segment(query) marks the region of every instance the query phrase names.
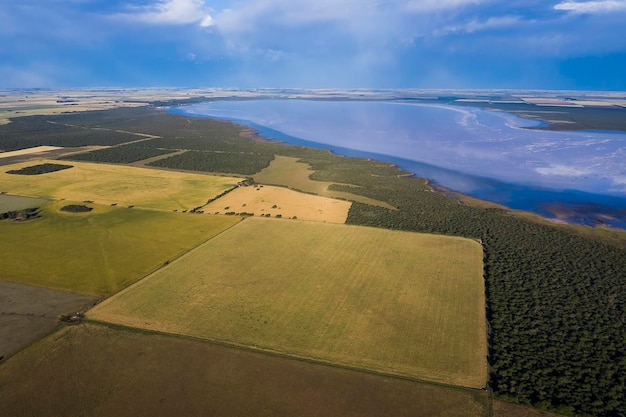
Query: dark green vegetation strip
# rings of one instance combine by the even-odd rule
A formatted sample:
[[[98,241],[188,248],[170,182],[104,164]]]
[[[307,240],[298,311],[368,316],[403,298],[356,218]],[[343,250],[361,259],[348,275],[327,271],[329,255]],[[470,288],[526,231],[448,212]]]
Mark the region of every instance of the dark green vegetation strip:
[[[491,384],[496,396],[511,401],[560,411],[566,414],[583,413],[599,416],[626,416],[626,251],[623,240],[617,242],[602,238],[600,234],[577,233],[575,229],[549,225],[519,217],[501,209],[471,207],[431,191],[423,180],[398,176],[406,173],[387,164],[336,156],[327,151],[257,141],[239,136],[240,128],[228,122],[172,115],[150,108],[139,108],[65,115],[46,118],[87,127],[103,127],[163,136],[140,142],[136,146],[221,152],[243,152],[297,157],[313,166],[315,179],[352,184],[359,187],[337,186],[333,188],[387,202],[399,210],[394,211],[358,203],[353,204],[348,217],[348,223],[396,229],[474,237],[482,240],[485,253],[490,342]],[[8,149],[3,140],[7,139],[7,126],[0,126],[0,148]],[[49,134],[42,132],[38,145],[57,145],[42,139]]]
[[[0,220],[7,220],[7,219],[19,221],[23,221],[41,217],[40,210],[39,208],[27,208],[25,209],[5,212],[0,214]]]
[[[84,205],[74,204],[70,204],[72,205],[67,205],[60,208],[61,211],[69,212],[80,213],[88,212],[93,210],[93,208]]]
[[[40,175],[44,174],[58,171],[66,169],[72,168],[72,165],[55,164],[49,163],[40,164],[26,167],[17,170],[10,170],[6,172],[10,174],[23,175]]]
[[[463,417],[482,417],[487,415],[487,394],[483,391],[458,389],[384,377],[246,351],[188,339],[88,324],[67,327],[16,355],[0,367],[0,415],[17,417],[26,416],[175,416],[265,416],[362,416],[427,417],[436,416]],[[37,393],[36,401],[25,399],[32,398],[33,393]]]
[[[79,154],[72,155],[61,158],[61,159],[81,161],[116,163],[130,163],[170,153],[174,152],[174,150],[153,148],[139,147],[133,144],[112,147]]]
[[[260,171],[268,166],[270,162],[274,159],[274,155],[252,153],[212,152],[200,151],[190,151],[167,158],[159,160],[148,165],[174,169],[178,169],[198,171],[230,173],[235,173],[247,175],[251,175]]]
[[[45,145],[67,147],[93,145],[114,145],[138,139],[136,135],[109,130],[86,128],[92,126],[75,126],[71,124],[85,119],[89,120],[99,115],[92,115],[88,113],[73,114],[71,119],[66,119],[61,116],[32,116],[17,118],[8,124],[0,126],[0,150],[9,151]]]

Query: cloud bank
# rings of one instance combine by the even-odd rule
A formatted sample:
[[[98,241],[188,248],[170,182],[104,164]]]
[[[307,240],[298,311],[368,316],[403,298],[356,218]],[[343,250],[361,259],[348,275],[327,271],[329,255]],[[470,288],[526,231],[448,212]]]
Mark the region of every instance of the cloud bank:
[[[75,74],[59,75],[48,70],[42,79],[57,85],[91,85],[96,82],[114,85],[138,84],[244,86],[474,88],[505,88],[626,89],[626,24],[626,0],[511,0],[504,2],[492,0],[76,0],[29,0],[25,2],[7,2],[0,10],[0,60],[5,68],[17,68],[14,72],[5,69],[0,85],[17,87],[25,78],[18,75],[19,67],[30,73],[38,68],[69,67],[77,69]]]

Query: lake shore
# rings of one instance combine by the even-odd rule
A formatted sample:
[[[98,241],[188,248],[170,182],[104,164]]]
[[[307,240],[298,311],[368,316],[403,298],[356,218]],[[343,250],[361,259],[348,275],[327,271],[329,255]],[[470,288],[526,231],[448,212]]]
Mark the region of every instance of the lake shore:
[[[594,227],[599,226],[626,229],[626,212],[620,209],[626,207],[626,199],[569,190],[553,190],[499,181],[492,178],[480,177],[403,158],[305,140],[289,135],[277,130],[245,120],[229,117],[215,117],[188,111],[187,107],[177,107],[167,110],[172,113],[196,117],[210,117],[229,121],[242,126],[242,135],[264,141],[271,140],[294,145],[325,149],[343,156],[365,158],[391,163],[417,177],[426,178],[434,189],[465,203],[473,199],[475,204],[483,200],[482,205],[491,205],[536,213],[550,221],[584,225]]]

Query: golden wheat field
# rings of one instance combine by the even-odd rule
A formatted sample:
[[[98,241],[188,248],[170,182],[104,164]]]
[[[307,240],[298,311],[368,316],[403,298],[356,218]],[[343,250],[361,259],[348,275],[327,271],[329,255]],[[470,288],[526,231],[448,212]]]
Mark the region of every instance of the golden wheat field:
[[[36,197],[42,197],[80,201],[89,200],[97,203],[169,210],[187,210],[204,204],[210,199],[228,189],[233,188],[240,179],[232,177],[225,177],[142,168],[119,165],[78,162],[63,162],[73,168],[39,175],[21,175],[9,174],[5,172],[43,163],[58,163],[57,161],[41,160],[5,166],[0,173],[0,190],[12,194]]]
[[[254,217],[243,221],[150,276],[94,308],[87,316],[91,319],[186,335],[335,364],[470,387],[483,387],[487,380],[485,307],[482,273],[482,248],[477,242],[467,239],[334,224]]]
[[[208,205],[204,208],[204,212],[222,214],[229,212],[245,212],[260,216],[292,218],[315,221],[325,221],[337,223],[345,223],[351,204],[350,202],[293,191],[283,187],[265,186],[257,186],[255,187],[241,187],[229,193]]]

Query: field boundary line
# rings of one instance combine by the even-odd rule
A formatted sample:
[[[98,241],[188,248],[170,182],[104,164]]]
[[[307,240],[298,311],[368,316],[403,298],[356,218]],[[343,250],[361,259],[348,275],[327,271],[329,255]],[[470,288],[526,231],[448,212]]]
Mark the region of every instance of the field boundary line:
[[[194,246],[174,256],[152,270],[141,276],[136,280],[121,288],[116,292],[109,295],[103,298],[98,302],[89,308],[87,312],[91,309],[102,304],[106,304],[113,298],[134,288],[139,285],[152,275],[158,271],[169,266],[181,258],[194,251],[197,250],[206,243],[218,236],[243,222],[246,218],[241,218],[241,220],[229,226],[223,230],[201,241]]]
[[[86,317],[84,322],[116,329],[147,334],[152,334],[184,339],[206,343],[227,348],[240,350],[274,357],[284,359],[291,360],[355,372],[363,373],[375,376],[394,379],[427,384],[464,391],[475,393],[486,391],[486,388],[480,388],[449,384],[417,377],[406,374],[389,372],[368,368],[363,368],[316,358],[286,353],[258,346],[249,345],[212,338],[204,338],[183,334],[136,327],[100,320],[90,319]]]

